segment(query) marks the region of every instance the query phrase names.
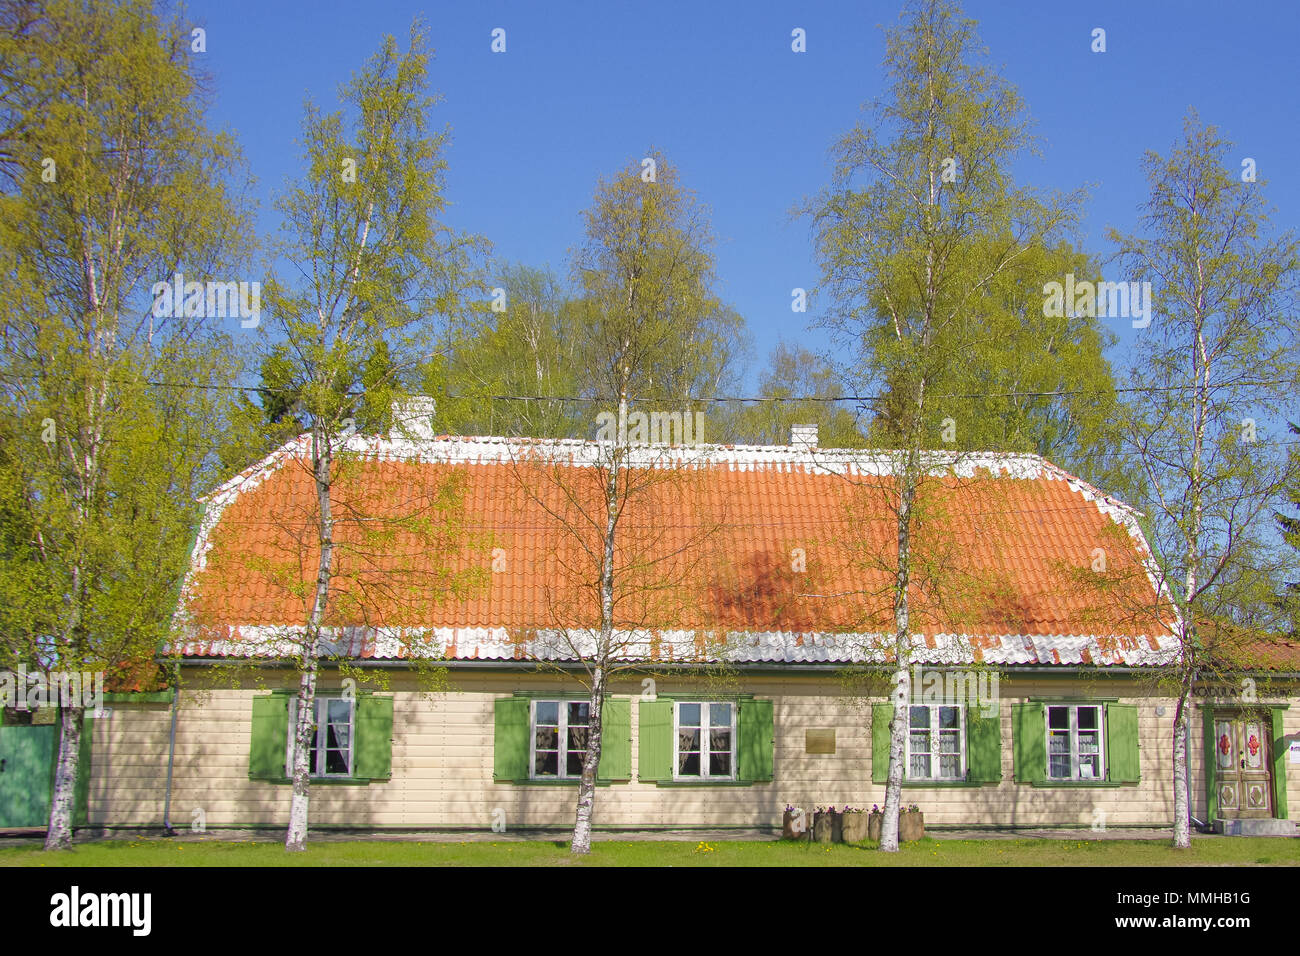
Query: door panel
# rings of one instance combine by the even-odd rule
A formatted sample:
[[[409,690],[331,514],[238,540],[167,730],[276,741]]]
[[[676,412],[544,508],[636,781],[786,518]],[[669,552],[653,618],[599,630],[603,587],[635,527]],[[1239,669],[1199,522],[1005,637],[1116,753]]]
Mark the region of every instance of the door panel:
[[[56,725],[0,726],[0,828],[42,828],[48,825],[51,794],[51,778],[57,729]]]
[[[1269,754],[1269,740],[1262,721],[1254,719],[1238,721],[1240,756],[1239,761],[1242,785],[1242,817],[1272,817],[1271,760]]]
[[[1216,760],[1219,812],[1225,818],[1248,818],[1271,817],[1273,813],[1270,742],[1263,720],[1219,715],[1215,718]]]

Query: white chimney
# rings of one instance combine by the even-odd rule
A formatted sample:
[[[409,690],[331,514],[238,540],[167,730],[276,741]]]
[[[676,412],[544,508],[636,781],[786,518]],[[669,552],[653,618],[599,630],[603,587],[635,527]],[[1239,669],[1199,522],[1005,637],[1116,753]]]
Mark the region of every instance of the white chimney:
[[[818,442],[818,424],[792,424],[791,429],[790,445],[795,448],[803,450],[813,450],[817,448]]]
[[[405,439],[415,441],[430,441],[436,436],[435,422],[436,400],[426,396],[412,396],[403,402],[393,402],[392,407],[393,425],[389,436],[394,439]]]

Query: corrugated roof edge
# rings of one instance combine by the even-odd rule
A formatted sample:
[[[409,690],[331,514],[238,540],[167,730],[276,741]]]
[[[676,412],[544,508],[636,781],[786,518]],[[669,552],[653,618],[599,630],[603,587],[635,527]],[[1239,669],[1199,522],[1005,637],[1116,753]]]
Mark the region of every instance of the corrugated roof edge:
[[[882,663],[892,659],[891,634],[760,631],[727,631],[725,640],[700,643],[700,635],[691,630],[615,635],[622,661],[697,663],[723,660],[733,663],[788,662]],[[429,642],[428,660],[502,660],[558,662],[579,660],[592,636],[577,629],[568,633],[532,629],[527,640],[520,640],[515,630],[497,627],[455,627],[391,629],[356,626],[326,630],[321,653],[351,660],[407,660],[417,642]],[[913,636],[912,660],[919,664],[947,665],[970,664],[978,660],[988,665],[1035,664],[1083,664],[1141,666],[1163,666],[1171,661],[1176,651],[1147,635],[1117,637],[1090,634],[977,636],[934,634],[932,646],[922,634]],[[181,657],[279,658],[297,655],[300,629],[292,626],[234,625],[218,639],[187,639],[174,648]]]

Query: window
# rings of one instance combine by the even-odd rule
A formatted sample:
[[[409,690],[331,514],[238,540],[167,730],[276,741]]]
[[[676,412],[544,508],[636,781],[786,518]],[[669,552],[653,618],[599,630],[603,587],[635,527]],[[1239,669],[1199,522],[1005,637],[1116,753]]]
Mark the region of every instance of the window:
[[[587,739],[590,723],[590,703],[585,701],[540,700],[532,702],[531,717],[531,753],[530,757],[531,777],[535,779],[571,779],[580,777],[587,749]]]
[[[965,736],[963,708],[957,706],[921,705],[909,707],[909,731],[907,736],[906,777],[913,780],[964,780],[966,775],[964,742]]]
[[[1102,742],[1102,705],[1049,705],[1047,709],[1047,744],[1048,778],[1055,780],[1101,780],[1106,778]]]
[[[736,764],[736,729],[735,725],[736,707],[732,702],[677,702],[675,708],[675,778],[688,780],[703,779],[734,779]]]
[[[576,784],[580,780],[584,761],[587,757],[591,718],[589,700],[575,696],[549,698],[523,692],[495,699],[493,705],[493,778],[494,782],[524,785]],[[596,770],[596,782],[606,784],[632,778],[631,703],[628,698],[609,696],[603,703],[600,758]]]
[[[904,736],[903,783],[909,786],[980,786],[997,783],[1003,778],[1001,714],[985,716],[979,707],[936,704],[907,705],[903,715],[907,723]],[[893,701],[875,704],[872,709],[871,739],[872,743],[871,774],[873,783],[885,784],[888,778],[894,705]],[[1037,712],[1039,733],[1043,733],[1044,721],[1041,710]],[[1042,753],[1045,766],[1045,746],[1040,739],[1036,753]]]
[[[393,696],[379,696],[363,690],[346,696],[336,689],[323,689],[315,697],[308,773],[317,781],[333,784],[367,784],[392,779]],[[249,745],[249,778],[283,785],[291,782],[293,743],[296,726],[297,696],[294,690],[286,689],[252,697]]]
[[[354,730],[354,700],[340,697],[325,697],[317,696],[314,701],[315,709],[309,764],[309,771],[312,777],[347,777],[352,775]],[[292,777],[293,767],[294,734],[297,726],[296,720],[297,699],[292,699],[289,708],[288,736],[285,765],[286,776]]]
[[[1032,699],[1012,706],[1015,782],[1041,786],[1121,786],[1140,782],[1142,759],[1137,705],[1113,700],[1087,702]]]

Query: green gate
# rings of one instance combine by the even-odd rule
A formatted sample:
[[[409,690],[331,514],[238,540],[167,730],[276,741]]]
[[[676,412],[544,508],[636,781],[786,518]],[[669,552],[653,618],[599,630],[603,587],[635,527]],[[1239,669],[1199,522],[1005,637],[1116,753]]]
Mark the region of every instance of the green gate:
[[[0,828],[44,828],[48,826],[58,728],[57,724],[40,725],[0,725]]]

